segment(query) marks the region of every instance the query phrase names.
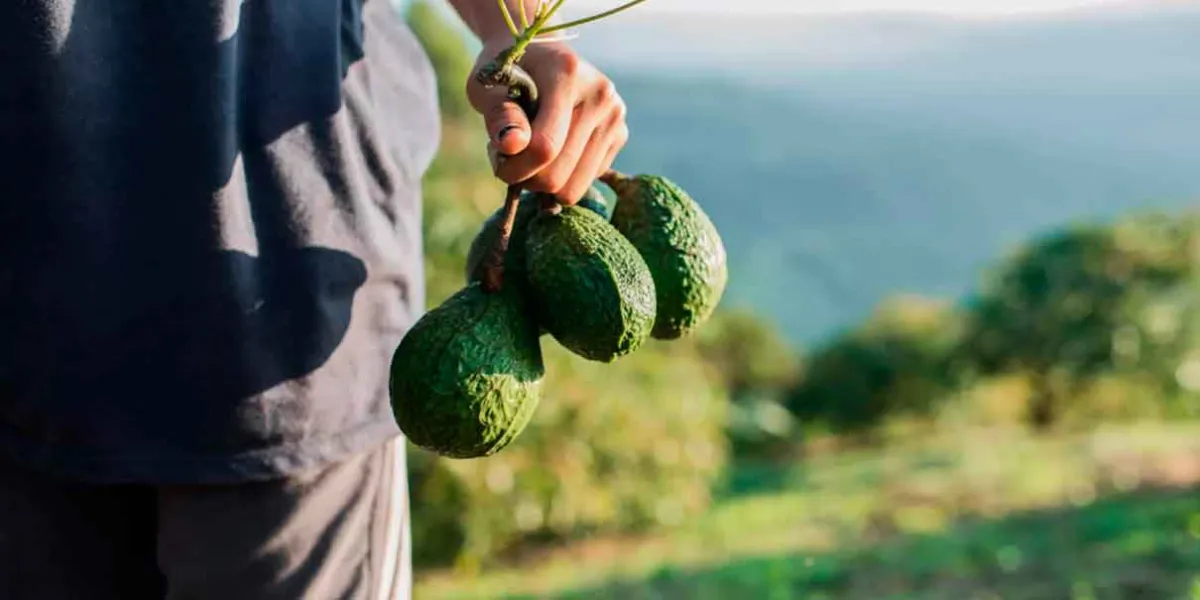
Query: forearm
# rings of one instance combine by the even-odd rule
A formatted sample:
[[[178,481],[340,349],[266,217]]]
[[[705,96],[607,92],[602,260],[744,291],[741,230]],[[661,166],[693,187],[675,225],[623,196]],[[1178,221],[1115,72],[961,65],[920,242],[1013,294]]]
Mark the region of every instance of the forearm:
[[[449,2],[472,32],[482,40],[491,40],[511,36],[508,25],[500,9],[498,0],[449,0]],[[504,0],[517,27],[521,30],[521,7],[523,2],[526,20],[532,23],[534,12],[539,4],[538,0]],[[557,15],[549,21],[553,23],[560,21]]]

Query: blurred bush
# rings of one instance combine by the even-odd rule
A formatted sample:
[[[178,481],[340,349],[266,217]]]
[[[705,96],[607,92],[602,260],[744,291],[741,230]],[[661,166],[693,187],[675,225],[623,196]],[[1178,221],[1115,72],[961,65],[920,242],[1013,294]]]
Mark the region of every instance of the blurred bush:
[[[1041,430],[1055,425],[1088,426],[1101,421],[1195,417],[1200,411],[1200,214],[1133,214],[1109,223],[1068,226],[1036,238],[998,263],[980,289],[961,306],[910,297],[887,300],[863,324],[823,345],[805,360],[805,374],[788,398],[788,407],[809,431],[874,438],[880,429],[908,418],[936,417],[944,423],[1023,423]]]
[[[801,374],[801,357],[783,338],[774,324],[754,313],[743,310],[721,310],[714,315],[713,319],[696,333],[696,340],[701,356],[716,369],[729,393],[731,402],[728,433],[733,454],[740,459],[769,458],[788,453],[794,441],[795,423],[791,415],[782,405],[784,398]]]
[[[467,31],[450,17],[445,10],[426,0],[417,0],[408,4],[406,19],[418,40],[426,50],[437,76],[439,103],[444,118],[459,119],[471,116],[474,112],[463,91],[468,75],[476,59],[469,50],[464,37]]]
[[[967,327],[956,356],[966,380],[982,375],[1017,372],[1029,378],[1031,389],[1026,422],[1039,429],[1057,424],[1067,411],[1074,414],[1103,413],[1095,403],[1097,390],[1124,388],[1128,396],[1150,396],[1161,402],[1195,392],[1197,350],[1200,298],[1197,294],[1197,261],[1200,257],[1200,221],[1195,214],[1153,214],[1132,215],[1113,223],[1068,227],[1038,238],[999,264],[981,290],[967,305]]]
[[[955,379],[950,368],[961,330],[961,317],[950,303],[912,296],[902,296],[883,302],[864,323],[816,350],[806,361],[804,377],[788,396],[787,406],[809,431],[822,431],[871,439],[890,418],[932,416],[953,389]]]
[[[433,460],[430,474],[414,486],[414,520],[425,524],[425,535],[418,535],[413,549],[430,562],[456,558],[460,566],[476,568],[495,555],[527,541],[559,540],[589,533],[638,531],[681,523],[708,508],[711,489],[727,463],[723,431],[726,400],[718,382],[691,353],[657,344],[610,366],[575,358],[553,342],[547,341],[547,379],[542,403],[529,428],[504,452],[484,460],[462,461]]]

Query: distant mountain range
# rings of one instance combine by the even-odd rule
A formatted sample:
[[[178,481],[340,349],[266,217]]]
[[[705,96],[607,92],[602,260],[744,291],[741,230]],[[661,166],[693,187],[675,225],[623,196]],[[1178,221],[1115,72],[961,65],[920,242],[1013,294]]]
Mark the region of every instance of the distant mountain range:
[[[585,28],[574,45],[614,77],[629,105],[633,139],[619,161],[621,169],[665,172],[695,192],[724,232],[733,267],[728,303],[753,306],[774,318],[794,341],[809,345],[860,319],[885,295],[903,291],[956,297],[976,283],[981,268],[1033,234],[1075,219],[1107,217],[1140,207],[1185,205],[1200,200],[1200,2],[1160,2],[1018,19],[977,20],[906,14],[822,16],[690,16],[635,12]]]

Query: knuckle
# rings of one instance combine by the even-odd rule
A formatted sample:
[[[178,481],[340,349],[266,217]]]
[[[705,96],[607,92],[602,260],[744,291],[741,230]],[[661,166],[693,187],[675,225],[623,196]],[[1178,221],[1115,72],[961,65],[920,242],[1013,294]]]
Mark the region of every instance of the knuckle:
[[[617,104],[621,102],[620,96],[614,82],[610,79],[604,78],[599,83],[596,90],[596,96],[600,104],[608,106]]]
[[[550,174],[547,179],[547,187],[554,193],[558,193],[565,189],[569,183],[570,173],[559,171]]]
[[[620,128],[624,127],[627,117],[627,107],[623,101],[619,101],[614,105],[611,117],[610,122],[614,128]]]
[[[540,184],[544,192],[556,194],[563,190],[569,184],[570,173],[563,169],[555,169],[543,173],[539,175]]]
[[[615,148],[619,149],[624,147],[629,140],[630,135],[628,127],[622,126],[615,131],[613,139],[613,144]]]
[[[574,77],[579,73],[582,66],[582,62],[579,56],[572,52],[565,52],[560,55],[558,68],[561,73],[568,77]]]
[[[564,187],[556,195],[564,202],[570,205],[575,205],[584,195],[587,191],[576,184]]]

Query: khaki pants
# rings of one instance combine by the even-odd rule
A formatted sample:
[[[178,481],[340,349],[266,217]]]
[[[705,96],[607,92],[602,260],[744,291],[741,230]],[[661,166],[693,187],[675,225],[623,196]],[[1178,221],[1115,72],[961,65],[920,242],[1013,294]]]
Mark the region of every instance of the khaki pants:
[[[403,439],[397,439],[324,470],[291,479],[226,486],[94,486],[58,481],[0,462],[0,600],[408,600],[411,586],[410,545],[404,447]]]

